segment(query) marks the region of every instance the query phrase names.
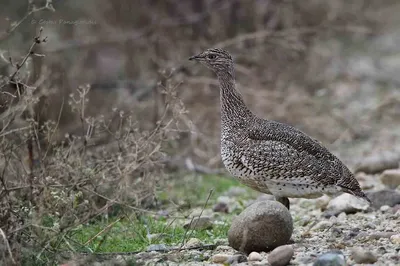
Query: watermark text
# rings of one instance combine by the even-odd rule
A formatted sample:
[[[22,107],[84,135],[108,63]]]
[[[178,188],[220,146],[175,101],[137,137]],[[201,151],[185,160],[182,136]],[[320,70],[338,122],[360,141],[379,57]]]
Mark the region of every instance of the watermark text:
[[[31,24],[45,25],[75,25],[73,26],[82,25],[93,25],[97,24],[96,20],[89,19],[69,20],[60,19],[56,20],[38,19],[32,19],[31,22]]]

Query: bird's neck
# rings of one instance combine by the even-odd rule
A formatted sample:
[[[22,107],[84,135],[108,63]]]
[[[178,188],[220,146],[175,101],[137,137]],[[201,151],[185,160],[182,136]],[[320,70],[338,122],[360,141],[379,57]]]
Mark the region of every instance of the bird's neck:
[[[246,106],[242,96],[240,92],[236,88],[234,74],[233,70],[221,74],[217,74],[220,85],[220,91],[221,113],[221,118],[222,126],[226,126],[230,127],[235,126],[241,126],[253,116],[252,112]]]

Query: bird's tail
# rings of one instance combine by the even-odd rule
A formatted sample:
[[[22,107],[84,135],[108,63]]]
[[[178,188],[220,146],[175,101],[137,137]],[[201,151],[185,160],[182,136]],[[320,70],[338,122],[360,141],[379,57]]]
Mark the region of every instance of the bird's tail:
[[[353,195],[366,201],[370,204],[372,203],[371,201],[361,189],[362,188],[358,188],[358,190],[350,189],[339,185],[339,186],[343,192]]]
[[[343,192],[351,194],[364,200],[371,204],[371,201],[362,190],[357,180],[348,168],[343,165],[343,173],[342,177],[336,185],[341,188]]]

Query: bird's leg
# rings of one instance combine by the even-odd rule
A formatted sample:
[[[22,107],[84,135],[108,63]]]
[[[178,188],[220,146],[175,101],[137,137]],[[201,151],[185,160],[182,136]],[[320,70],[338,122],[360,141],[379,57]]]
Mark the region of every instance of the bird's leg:
[[[280,202],[281,203],[289,210],[290,210],[290,203],[288,198],[286,197],[281,197],[275,196],[276,201]]]

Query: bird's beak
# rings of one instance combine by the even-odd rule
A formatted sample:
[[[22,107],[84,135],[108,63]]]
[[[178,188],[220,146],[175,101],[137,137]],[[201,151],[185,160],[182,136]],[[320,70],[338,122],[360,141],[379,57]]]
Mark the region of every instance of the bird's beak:
[[[191,60],[197,60],[201,57],[198,55],[194,55],[196,56],[192,56],[188,59]]]

